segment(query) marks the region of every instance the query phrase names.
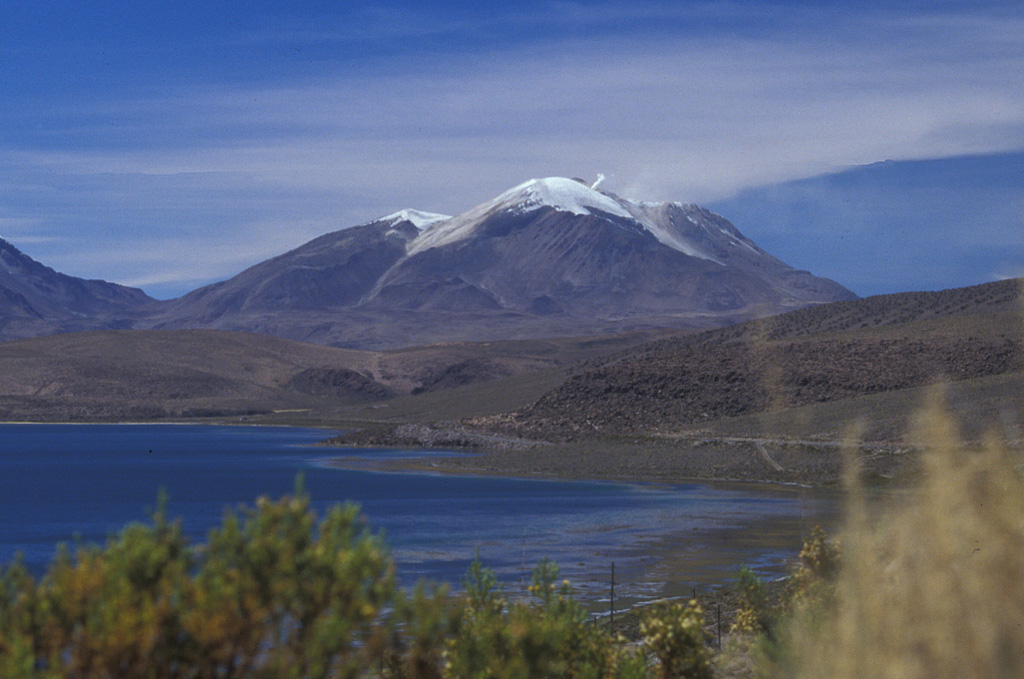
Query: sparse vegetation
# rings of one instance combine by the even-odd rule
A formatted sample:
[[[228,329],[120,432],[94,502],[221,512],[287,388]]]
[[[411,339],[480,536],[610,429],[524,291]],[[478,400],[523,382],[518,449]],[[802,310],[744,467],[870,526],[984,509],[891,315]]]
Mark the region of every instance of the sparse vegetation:
[[[388,637],[386,609],[396,601],[393,568],[381,539],[364,528],[354,506],[336,507],[318,523],[307,498],[302,492],[274,503],[262,498],[255,507],[228,514],[202,547],[189,546],[178,523],[169,522],[161,509],[149,524],[131,524],[105,545],[61,551],[44,576],[36,582],[18,562],[6,568],[0,578],[0,675],[7,679],[27,677],[215,678],[352,676],[381,659]]]
[[[736,584],[741,596],[741,604],[731,629],[732,634],[762,634],[770,636],[774,633],[775,615],[764,583],[748,567],[741,567]]]

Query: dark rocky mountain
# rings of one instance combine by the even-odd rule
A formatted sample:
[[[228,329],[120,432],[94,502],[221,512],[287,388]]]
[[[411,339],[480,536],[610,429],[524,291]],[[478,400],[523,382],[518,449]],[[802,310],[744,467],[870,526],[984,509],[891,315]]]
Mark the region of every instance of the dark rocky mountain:
[[[137,317],[141,309],[155,301],[140,290],[98,280],[87,280],[62,274],[35,261],[4,240],[0,238],[0,338],[7,340],[83,330],[128,327]]]
[[[559,387],[508,419],[514,431],[553,436],[617,435],[671,431],[738,416],[781,412],[787,409],[912,389],[939,382],[954,383],[1024,372],[1024,342],[1021,338],[1024,278],[943,291],[902,293],[818,306],[730,327],[692,333],[645,344],[588,364]],[[1011,399],[1003,399],[1006,417],[1013,420]],[[999,399],[992,399],[993,410],[1001,412]]]
[[[227,318],[236,319],[257,318],[265,314],[283,311],[302,313],[326,309],[356,306],[375,284],[406,252],[407,244],[420,232],[405,214],[321,236],[290,252],[258,264],[228,280],[203,287],[169,303],[162,314],[172,318],[181,318],[188,324],[215,325]]]
[[[461,215],[450,217],[407,210],[364,225],[328,234],[285,254],[252,267],[229,280],[200,289],[157,308],[135,327],[243,330],[338,346],[383,348],[450,340],[476,340],[612,333],[653,327],[694,328],[717,326],[825,302],[856,298],[839,284],[792,268],[761,250],[723,218],[692,204],[633,202],[567,178],[533,179]]]

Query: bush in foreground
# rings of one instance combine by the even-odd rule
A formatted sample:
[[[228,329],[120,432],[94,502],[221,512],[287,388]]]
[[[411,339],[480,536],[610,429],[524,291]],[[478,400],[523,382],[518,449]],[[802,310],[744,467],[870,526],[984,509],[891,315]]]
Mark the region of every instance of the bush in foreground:
[[[305,493],[272,502],[261,498],[254,507],[228,513],[204,545],[190,546],[179,526],[158,509],[151,524],[131,524],[104,545],[62,551],[38,582],[18,562],[0,570],[0,676],[4,679],[318,679],[374,676],[416,679],[468,678],[521,678],[638,679],[652,676],[707,678],[708,658],[699,610],[667,608],[652,619],[646,647],[660,662],[649,664],[646,650],[630,647],[587,618],[553,563],[544,561],[535,569],[529,601],[506,601],[492,573],[476,562],[467,577],[465,598],[456,600],[443,589],[419,585],[409,593],[396,587],[393,563],[381,538],[367,530],[353,505],[336,507],[319,521]]]
[[[710,635],[703,627],[703,611],[694,599],[686,605],[678,602],[669,604],[665,603],[656,606],[641,624],[641,633],[646,647],[650,649],[658,661],[660,669],[659,674],[660,679],[688,678],[693,679],[712,679],[711,664]]]
[[[195,678],[310,677],[352,676],[383,658],[389,621],[384,612],[396,600],[393,567],[381,540],[362,525],[355,506],[335,507],[318,523],[307,496],[301,494],[274,502],[263,499],[241,514],[227,513],[221,527],[211,531],[206,546],[190,548],[178,523],[168,522],[160,509],[151,525],[131,524],[103,547],[83,547],[73,554],[63,549],[40,581],[36,582],[16,563],[0,574],[0,675],[6,679],[25,677]]]

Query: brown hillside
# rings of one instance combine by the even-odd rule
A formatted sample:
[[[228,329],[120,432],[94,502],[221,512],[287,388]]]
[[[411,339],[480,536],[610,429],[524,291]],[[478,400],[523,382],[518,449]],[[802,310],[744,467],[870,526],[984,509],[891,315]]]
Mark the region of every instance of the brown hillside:
[[[135,419],[244,415],[284,410],[330,411],[340,407],[376,402],[404,394],[430,392],[505,378],[606,354],[650,339],[651,335],[639,334],[594,338],[439,344],[385,352],[360,351],[313,345],[264,335],[212,330],[126,330],[75,333],[0,343],[0,419],[41,421]]]
[[[295,374],[308,367],[342,365],[369,373],[373,356],[367,352],[333,349],[262,336],[215,331],[105,331],[67,334],[0,344],[0,416],[8,420],[138,419],[255,413],[280,408],[305,408],[320,400],[288,384]],[[356,401],[375,397],[375,393],[359,384],[349,390],[331,395],[336,399]]]
[[[664,340],[631,350],[588,367],[510,418],[516,427],[551,435],[626,434],[672,430],[684,425],[918,387],[942,380],[957,381],[1024,371],[1024,347],[1020,309],[1022,280],[1015,280],[935,293],[909,293],[819,306],[738,326]]]
[[[991,283],[934,292],[910,292],[875,296],[857,300],[843,301],[810,307],[726,328],[702,333],[696,341],[761,340],[779,340],[831,333],[900,326],[927,320],[947,320],[955,325],[955,319],[968,319],[968,325],[980,322],[977,316],[988,316],[1010,321],[1009,329],[1013,327],[1013,317],[1019,319],[1022,308],[1024,279],[1011,279]]]

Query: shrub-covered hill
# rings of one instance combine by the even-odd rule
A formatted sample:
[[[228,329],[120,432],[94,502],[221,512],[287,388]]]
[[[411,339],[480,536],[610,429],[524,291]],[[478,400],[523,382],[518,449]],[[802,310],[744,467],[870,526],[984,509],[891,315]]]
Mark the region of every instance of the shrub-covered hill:
[[[790,408],[924,386],[939,381],[960,381],[1024,371],[1024,344],[1022,340],[1021,279],[934,293],[905,293],[823,305],[733,327],[662,340],[591,363],[533,404],[505,419],[508,424],[547,435],[628,434],[666,430],[722,418]]]

